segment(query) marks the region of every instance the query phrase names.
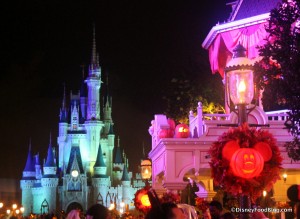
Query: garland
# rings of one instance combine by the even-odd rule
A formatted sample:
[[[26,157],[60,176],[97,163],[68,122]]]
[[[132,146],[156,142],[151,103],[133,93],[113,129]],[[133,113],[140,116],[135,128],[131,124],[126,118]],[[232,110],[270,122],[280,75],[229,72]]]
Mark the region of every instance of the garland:
[[[251,129],[246,125],[236,128],[232,128],[221,136],[219,137],[218,141],[213,143],[209,151],[211,158],[210,164],[215,185],[221,187],[225,191],[237,197],[240,194],[249,195],[253,201],[257,198],[261,196],[263,190],[269,191],[277,180],[280,179],[280,172],[282,159],[280,152],[273,135],[266,131],[261,130]],[[260,143],[269,145],[272,152],[269,160],[264,162],[263,168],[261,172],[258,176],[251,178],[243,178],[235,175],[230,167],[230,161],[222,156],[222,151],[227,142],[236,141],[240,148],[253,148],[255,144]]]

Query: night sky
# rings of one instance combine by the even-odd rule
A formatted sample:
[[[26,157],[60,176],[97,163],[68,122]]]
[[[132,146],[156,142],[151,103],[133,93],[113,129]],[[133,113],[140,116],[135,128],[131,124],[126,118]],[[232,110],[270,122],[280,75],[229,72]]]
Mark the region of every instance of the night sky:
[[[80,88],[82,77],[82,70],[81,65],[87,66],[90,62],[93,22],[96,27],[97,50],[100,56],[100,63],[102,67],[102,81],[106,82],[107,74],[109,79],[109,90],[113,97],[113,119],[115,123],[114,129],[116,136],[120,136],[120,143],[127,153],[129,160],[129,169],[134,171],[142,156],[142,148],[143,142],[148,153],[151,147],[151,139],[148,133],[148,128],[155,114],[163,113],[162,100],[162,93],[167,83],[171,78],[184,74],[191,74],[196,81],[198,74],[215,81],[217,77],[212,75],[209,68],[207,51],[201,48],[201,44],[211,28],[218,22],[222,23],[228,18],[231,10],[224,0],[170,1],[47,1],[31,0],[33,1],[15,1],[1,6],[1,32],[0,55],[1,78],[0,95],[1,100],[0,115],[1,136],[0,149],[0,177],[21,178],[27,155],[29,139],[32,138],[32,148],[34,153],[40,152],[42,159],[46,156],[50,132],[52,132],[52,142],[56,143],[58,131],[58,118],[63,92],[63,83],[65,83],[68,97],[71,90],[76,91]]]

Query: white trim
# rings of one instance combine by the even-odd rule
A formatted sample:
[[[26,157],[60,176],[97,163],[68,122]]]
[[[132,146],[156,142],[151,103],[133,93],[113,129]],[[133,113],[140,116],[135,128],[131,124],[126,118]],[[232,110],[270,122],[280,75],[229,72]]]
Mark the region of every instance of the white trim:
[[[218,34],[224,32],[241,28],[258,24],[266,22],[268,20],[270,13],[267,13],[263,14],[255,16],[248,18],[230,22],[223,24],[214,26],[210,31],[206,38],[205,39],[202,44],[202,46],[204,49],[208,49],[217,35]]]

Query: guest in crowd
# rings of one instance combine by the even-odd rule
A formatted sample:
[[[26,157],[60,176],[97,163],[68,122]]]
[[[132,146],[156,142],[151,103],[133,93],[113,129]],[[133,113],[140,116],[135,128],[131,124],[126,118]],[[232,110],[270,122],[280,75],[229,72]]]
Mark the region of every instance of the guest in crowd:
[[[145,219],[186,219],[186,215],[184,213],[182,209],[178,208],[178,206],[174,203],[169,202],[167,203],[162,203],[160,207],[154,208],[151,209],[146,216]]]
[[[98,204],[96,204],[92,206],[87,210],[87,215],[86,219],[109,219],[110,217],[110,215],[108,209],[102,205]]]
[[[224,213],[220,218],[223,219],[235,219],[236,218],[235,215],[229,212]]]
[[[68,214],[66,218],[67,219],[80,219],[79,212],[80,214],[79,210],[74,210],[76,209],[72,210],[68,213]]]
[[[220,219],[222,212],[223,208],[221,203],[217,201],[212,201],[211,203],[210,201],[209,208],[211,216],[212,219]]]

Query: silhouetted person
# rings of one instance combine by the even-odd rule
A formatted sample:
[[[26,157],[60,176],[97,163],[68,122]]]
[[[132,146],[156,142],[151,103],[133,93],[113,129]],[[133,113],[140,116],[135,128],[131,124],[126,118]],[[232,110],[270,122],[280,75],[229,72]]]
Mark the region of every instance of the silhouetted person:
[[[209,208],[212,219],[220,219],[222,211],[223,207],[222,209],[222,204],[220,202],[216,201],[212,201],[211,203],[210,201]]]
[[[107,208],[100,204],[96,204],[92,206],[87,210],[87,215],[86,219],[106,219],[110,218],[109,212]]]
[[[221,219],[235,219],[236,218],[235,215],[229,212],[224,213],[221,217]]]

